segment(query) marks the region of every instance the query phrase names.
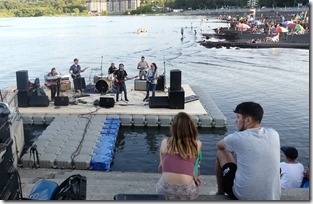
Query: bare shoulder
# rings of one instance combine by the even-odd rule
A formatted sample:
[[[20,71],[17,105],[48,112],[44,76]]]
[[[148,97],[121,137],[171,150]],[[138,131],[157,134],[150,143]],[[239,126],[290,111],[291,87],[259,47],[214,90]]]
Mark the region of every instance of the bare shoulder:
[[[198,149],[201,150],[202,146],[202,142],[199,140],[197,140]]]
[[[161,147],[160,148],[161,152],[165,152],[167,148],[168,140],[168,138],[167,137],[163,138],[163,139],[161,143]]]

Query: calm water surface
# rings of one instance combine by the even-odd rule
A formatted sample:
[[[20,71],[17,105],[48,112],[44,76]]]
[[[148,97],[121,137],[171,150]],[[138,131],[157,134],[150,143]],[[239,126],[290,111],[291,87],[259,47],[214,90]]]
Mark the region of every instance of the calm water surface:
[[[202,40],[200,29],[213,34],[212,29],[226,24],[211,18],[208,23],[200,24],[200,19],[204,16],[126,16],[115,17],[51,17],[29,18],[10,18],[0,19],[0,72],[0,90],[16,82],[15,74],[17,70],[27,69],[31,80],[39,77],[42,83],[44,76],[52,67],[56,67],[59,72],[67,74],[68,69],[75,57],[79,59],[82,67],[101,68],[101,56],[103,56],[103,69],[105,73],[111,62],[124,63],[126,69],[130,76],[137,75],[136,66],[142,54],[149,63],[155,62],[163,73],[165,69],[167,82],[169,82],[169,70],[179,68],[182,72],[182,82],[205,88],[226,117],[229,124],[225,130],[212,131],[207,129],[201,129],[199,137],[203,143],[204,156],[202,174],[214,174],[214,159],[216,142],[228,134],[237,130],[235,123],[235,115],[232,111],[239,102],[251,100],[258,102],[263,106],[265,113],[263,120],[263,126],[272,127],[280,133],[281,145],[295,145],[299,151],[299,161],[305,165],[309,163],[310,144],[309,117],[309,50],[289,49],[207,49],[196,42]],[[121,128],[112,170],[155,172],[159,161],[158,151],[161,140],[169,132],[168,128],[126,128]],[[87,80],[92,78],[95,72],[90,69],[83,74]],[[146,28],[148,33],[136,34],[137,28]],[[184,26],[184,39],[180,33],[180,28]],[[198,34],[194,35],[195,28]]]

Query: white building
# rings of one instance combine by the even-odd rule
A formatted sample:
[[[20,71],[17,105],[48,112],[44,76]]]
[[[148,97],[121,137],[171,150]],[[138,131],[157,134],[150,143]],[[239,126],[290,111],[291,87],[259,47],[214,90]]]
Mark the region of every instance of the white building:
[[[100,14],[104,12],[104,11],[108,11],[110,13],[123,13],[127,11],[128,10],[136,10],[139,6],[140,8],[140,0],[91,0],[86,2],[86,4],[88,12],[96,14]]]

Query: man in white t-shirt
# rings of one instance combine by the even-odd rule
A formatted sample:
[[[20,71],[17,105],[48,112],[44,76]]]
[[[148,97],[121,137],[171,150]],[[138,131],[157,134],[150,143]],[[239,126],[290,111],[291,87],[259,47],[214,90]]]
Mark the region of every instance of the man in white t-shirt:
[[[296,160],[298,156],[298,152],[296,148],[294,147],[290,147],[284,146],[280,149],[284,152],[285,156],[287,162],[281,162],[280,165],[281,184],[281,188],[300,188],[303,179],[304,173],[304,166],[300,163],[296,161]]]
[[[149,66],[148,62],[145,61],[145,57],[143,55],[141,58],[141,61],[138,63],[137,68],[139,71],[139,79],[144,80],[142,79],[146,80],[147,76],[147,70],[149,67]]]
[[[261,123],[263,116],[263,109],[258,103],[252,102],[243,102],[238,105],[234,111],[237,117],[236,122],[239,131],[228,135],[217,143],[216,172],[218,190],[217,194],[222,194],[226,193],[231,199],[248,200],[279,200],[281,194],[279,169],[280,159],[280,141],[279,134],[274,129],[261,127],[260,123]]]

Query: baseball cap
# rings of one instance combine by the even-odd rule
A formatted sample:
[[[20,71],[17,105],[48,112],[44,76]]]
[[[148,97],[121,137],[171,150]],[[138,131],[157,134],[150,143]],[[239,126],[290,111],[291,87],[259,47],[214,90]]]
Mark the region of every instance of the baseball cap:
[[[294,147],[287,146],[283,146],[282,148],[281,146],[281,149],[288,158],[292,159],[296,159],[298,156],[298,152],[296,148]]]

